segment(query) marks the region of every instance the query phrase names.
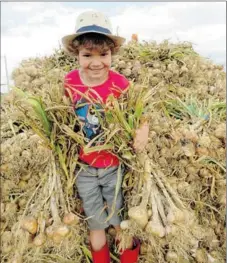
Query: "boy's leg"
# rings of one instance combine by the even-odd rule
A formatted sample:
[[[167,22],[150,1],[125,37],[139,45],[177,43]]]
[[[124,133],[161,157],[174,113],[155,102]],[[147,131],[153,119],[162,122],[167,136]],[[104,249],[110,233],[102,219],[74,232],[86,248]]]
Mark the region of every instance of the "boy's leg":
[[[105,230],[101,229],[102,230],[90,230],[90,241],[92,248],[93,251],[100,251],[105,245],[107,241],[106,238]]]
[[[106,212],[104,208],[104,204],[100,187],[97,175],[97,170],[94,168],[89,167],[84,169],[86,170],[81,170],[78,175],[78,170],[76,176],[77,176],[76,183],[79,194],[82,200],[85,214],[88,217],[92,217],[87,220],[89,225],[90,233],[90,240],[93,250],[96,251],[100,250],[106,243],[105,228],[109,226],[105,221],[107,216]]]
[[[112,209],[112,205],[114,201],[115,191],[116,186],[118,185],[120,186],[118,195],[116,199],[116,204],[115,211],[113,216],[109,221],[109,223],[113,225],[115,228],[117,232],[116,240],[119,242],[118,235],[121,231],[120,226],[121,219],[119,215],[118,216],[118,211],[122,208],[123,204],[123,197],[121,187],[122,182],[123,178],[123,169],[120,171],[118,171],[118,167],[112,167],[103,172],[103,175],[100,175],[99,178],[102,179],[102,193],[108,205],[108,213],[111,213]],[[140,247],[138,240],[131,238],[130,238],[127,245],[125,250],[121,251],[121,253],[120,257],[121,263],[136,263],[138,260],[138,258]],[[118,172],[122,172],[119,174],[118,176]],[[101,170],[98,172],[101,173]]]
[[[90,244],[93,263],[110,263],[110,254],[106,238],[105,231],[103,230],[91,230],[90,233]]]
[[[133,248],[131,249],[126,249],[123,251],[122,252],[120,256],[120,262],[123,263],[137,263],[138,261],[140,249],[140,243],[138,239],[134,239],[133,246]]]
[[[118,213],[121,208],[122,208],[123,204],[123,199],[121,187],[123,176],[123,169],[119,170],[118,171],[118,166],[114,166],[116,167],[112,167],[105,169],[99,169],[99,171],[98,171],[100,183],[102,187],[102,194],[104,199],[106,200],[108,208],[108,214],[110,215],[112,212],[112,205],[114,201],[116,185],[117,186],[119,187],[118,192],[117,198],[116,199],[115,210],[112,217],[109,220],[109,224],[113,225],[114,226],[118,226],[114,229],[118,230],[120,225],[121,219],[120,215]],[[120,172],[119,176],[118,172]]]

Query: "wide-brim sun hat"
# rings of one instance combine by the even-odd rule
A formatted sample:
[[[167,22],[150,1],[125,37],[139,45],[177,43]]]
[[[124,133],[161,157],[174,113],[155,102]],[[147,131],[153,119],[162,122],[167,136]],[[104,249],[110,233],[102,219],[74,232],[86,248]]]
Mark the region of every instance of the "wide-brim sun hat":
[[[116,47],[120,47],[125,41],[125,38],[115,35],[112,32],[112,28],[111,23],[108,17],[106,17],[103,13],[95,11],[86,11],[88,12],[81,13],[77,18],[75,30],[74,34],[67,35],[62,38],[62,43],[65,49],[69,51],[71,50],[72,44],[72,43],[75,39],[77,37],[83,34],[90,33],[95,33],[105,35],[111,39],[112,39],[115,44]]]

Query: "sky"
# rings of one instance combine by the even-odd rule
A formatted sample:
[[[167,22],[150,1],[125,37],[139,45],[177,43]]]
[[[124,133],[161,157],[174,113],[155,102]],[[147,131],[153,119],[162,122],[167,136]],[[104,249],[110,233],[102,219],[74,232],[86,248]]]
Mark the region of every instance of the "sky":
[[[216,63],[226,66],[226,2],[157,2],[19,2],[1,2],[1,84],[7,84],[5,66],[3,56],[6,56],[8,72],[10,80],[10,84],[13,84],[10,76],[14,68],[18,67],[19,63],[24,59],[51,54],[54,48],[58,48],[63,36],[74,33],[75,23],[77,17],[81,12],[91,10],[97,10],[105,13],[110,18],[114,34],[118,30],[118,34],[124,37],[129,41],[133,33],[138,34],[139,40],[151,41],[156,40],[158,43],[168,38],[171,42],[188,41],[192,42],[194,48],[199,54],[212,60]],[[1,85],[1,92],[7,92],[7,85]]]

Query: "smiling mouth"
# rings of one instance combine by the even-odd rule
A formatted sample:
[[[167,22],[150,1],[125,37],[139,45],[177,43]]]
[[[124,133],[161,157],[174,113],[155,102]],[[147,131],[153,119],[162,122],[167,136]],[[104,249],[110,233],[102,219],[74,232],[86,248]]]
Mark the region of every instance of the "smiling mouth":
[[[103,68],[99,69],[91,69],[91,71],[101,71]]]

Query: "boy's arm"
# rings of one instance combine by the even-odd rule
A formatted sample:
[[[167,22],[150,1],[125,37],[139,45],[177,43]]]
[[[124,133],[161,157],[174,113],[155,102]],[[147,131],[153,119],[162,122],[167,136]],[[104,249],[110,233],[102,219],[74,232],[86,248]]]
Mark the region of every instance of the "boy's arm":
[[[148,142],[149,136],[149,123],[145,114],[143,114],[140,126],[135,132],[134,142],[133,143],[133,147],[137,153],[138,153],[142,152],[145,148]],[[130,88],[130,83],[127,79],[126,85],[128,85],[122,90],[122,94],[123,94],[127,93],[129,88]]]
[[[64,80],[63,87],[64,85],[64,95],[70,98],[72,103],[73,103],[79,99],[79,96],[77,92],[76,91],[78,88],[78,81],[77,77],[76,70],[73,70],[65,75]]]
[[[144,114],[144,116],[142,118],[141,124],[139,128],[136,130],[134,140],[133,146],[136,152],[138,152],[138,153],[143,151],[148,142],[149,128],[149,124],[147,119]],[[117,83],[119,88],[120,86],[121,91],[119,95],[127,93],[130,87],[130,83],[128,79],[126,77],[122,76],[116,80],[118,80]]]
[[[63,82],[64,87],[63,85],[64,89],[64,94],[65,96],[70,98],[72,103],[73,99],[72,90],[71,91],[69,80],[67,74],[64,78],[64,84]]]
[[[69,97],[72,103],[72,106],[75,111],[75,107],[73,103],[74,102],[74,98],[72,98],[76,96],[73,96],[72,89],[70,83],[70,79],[69,79],[67,74],[64,78],[64,82],[63,85],[64,83],[63,89],[64,87],[64,95],[67,97]],[[78,132],[82,129],[81,128],[80,124],[76,121],[76,122],[73,128],[73,131],[77,133]]]
[[[147,115],[143,113],[141,119],[141,123],[139,127],[135,132],[135,135],[133,145],[134,150],[138,153],[142,152],[145,148],[148,142],[149,136],[149,125],[148,118],[145,116]],[[123,90],[123,93],[127,93],[127,92],[130,87],[130,82],[127,87]]]
[[[145,148],[148,142],[149,136],[149,124],[147,119],[145,118],[142,122],[139,128],[136,130],[134,140],[133,146],[136,152],[138,153],[142,152]]]

